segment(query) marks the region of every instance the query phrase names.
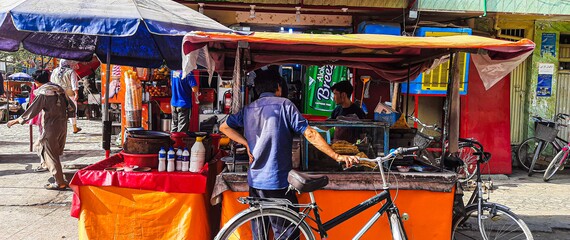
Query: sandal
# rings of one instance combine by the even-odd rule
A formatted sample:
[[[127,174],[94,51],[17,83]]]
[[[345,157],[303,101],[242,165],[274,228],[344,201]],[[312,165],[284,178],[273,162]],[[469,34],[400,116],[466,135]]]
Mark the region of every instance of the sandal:
[[[59,185],[55,183],[49,183],[45,185],[44,188],[48,190],[54,190],[63,191],[67,189],[67,185],[63,184],[65,185]]]
[[[45,172],[48,171],[48,168],[44,167],[42,167],[41,165],[34,169],[34,172],[39,172],[37,173],[41,172]]]

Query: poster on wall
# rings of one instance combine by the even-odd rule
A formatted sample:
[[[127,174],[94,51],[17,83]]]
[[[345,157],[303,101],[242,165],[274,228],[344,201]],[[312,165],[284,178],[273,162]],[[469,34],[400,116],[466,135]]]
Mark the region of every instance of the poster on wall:
[[[333,92],[329,89],[335,84],[341,81],[348,80],[348,67],[342,66],[325,65],[327,66],[310,66],[307,70],[306,100],[305,103],[305,113],[310,114],[324,116],[329,116],[336,106],[333,100]]]
[[[538,97],[550,97],[552,94],[552,81],[555,67],[554,64],[546,63],[539,63],[537,88],[536,93]]]
[[[556,56],[556,33],[542,33],[541,52],[541,56],[545,56],[545,55],[549,54],[554,57]]]

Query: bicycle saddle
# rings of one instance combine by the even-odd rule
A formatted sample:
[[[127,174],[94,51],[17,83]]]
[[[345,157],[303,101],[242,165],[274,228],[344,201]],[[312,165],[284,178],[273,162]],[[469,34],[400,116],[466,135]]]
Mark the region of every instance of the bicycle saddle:
[[[304,173],[299,172],[292,169],[288,174],[288,182],[296,189],[301,192],[311,192],[319,189],[327,185],[329,181],[328,177],[324,175],[312,175]]]

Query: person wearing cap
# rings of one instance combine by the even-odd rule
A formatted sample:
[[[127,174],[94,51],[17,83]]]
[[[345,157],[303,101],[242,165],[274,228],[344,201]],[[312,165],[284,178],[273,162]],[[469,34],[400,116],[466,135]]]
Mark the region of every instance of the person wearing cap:
[[[289,99],[281,97],[282,91],[280,84],[281,77],[276,71],[268,70],[257,72],[254,81],[255,88],[260,97],[237,113],[229,116],[226,122],[220,126],[220,130],[231,139],[246,147],[250,163],[248,174],[249,195],[253,197],[276,198],[287,199],[294,204],[298,202],[294,191],[288,191],[288,174],[292,169],[292,156],[293,136],[302,135],[318,149],[338,162],[346,162],[347,166],[351,166],[359,161],[357,157],[337,154],[327,143],[317,131],[308,125],[308,121],[304,118],[297,108]],[[300,233],[288,231],[277,223],[277,219],[270,216],[269,220],[275,235],[285,239],[296,239]],[[259,223],[252,223],[253,234],[257,235],[257,230]],[[254,236],[254,239],[265,239],[265,236]],[[238,130],[243,128],[243,136]],[[292,209],[298,211],[293,206]]]
[[[38,115],[43,109],[42,122],[43,134],[38,138],[37,150],[42,162],[43,162],[54,177],[56,183],[49,183],[44,186],[47,190],[64,190],[68,187],[64,177],[60,157],[63,153],[67,134],[67,117],[76,112],[76,107],[66,94],[65,90],[59,85],[49,82],[49,72],[45,70],[38,70],[33,74],[34,84],[38,87],[34,93],[36,96],[30,105],[20,117],[7,123],[9,128],[18,123],[23,124]]]
[[[65,91],[67,95],[73,102],[77,107],[77,101],[79,97],[79,86],[78,84],[79,78],[75,71],[72,68],[72,61],[61,59],[59,67],[54,69],[51,75],[50,81],[62,87]],[[73,126],[73,134],[77,133],[83,129],[77,127],[77,120],[76,116],[70,119],[70,122]]]

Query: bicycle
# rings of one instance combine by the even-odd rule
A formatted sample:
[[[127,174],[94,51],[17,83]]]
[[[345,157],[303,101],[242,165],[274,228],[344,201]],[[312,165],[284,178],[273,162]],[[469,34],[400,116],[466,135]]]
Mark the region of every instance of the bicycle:
[[[543,176],[543,181],[547,182],[551,179],[558,170],[562,170],[564,169],[564,165],[566,162],[569,156],[570,150],[570,144],[568,144],[562,148],[553,159],[550,163],[548,167],[547,167]]]
[[[456,171],[460,177],[458,181],[462,183],[471,180],[475,174],[475,164],[478,158],[472,154],[474,153],[483,151],[483,145],[474,139],[468,138],[459,138],[459,145],[458,158],[462,160],[464,164],[458,167]],[[420,147],[420,149],[417,154],[417,158],[428,164],[434,166],[441,166],[440,157],[436,157],[433,151],[429,151],[429,147],[432,143],[440,141],[439,139],[424,133],[425,128],[439,133],[443,130],[436,125],[429,125],[425,124],[418,119],[410,115],[409,118],[421,126],[414,139],[414,145]]]
[[[561,151],[563,147],[567,145],[568,142],[557,136],[560,127],[566,127],[566,124],[559,123],[560,120],[566,121],[570,115],[561,113],[554,116],[553,121],[549,121],[537,116],[533,116],[535,123],[535,136],[527,139],[518,146],[516,154],[517,159],[523,169],[528,170],[528,176],[532,176],[533,173],[540,173],[544,172],[549,164],[557,153]]]
[[[452,240],[475,239],[480,239],[481,236],[483,240],[496,239],[520,239],[533,240],[532,233],[524,221],[519,218],[516,214],[512,213],[508,207],[497,203],[488,202],[489,197],[484,198],[484,188],[480,170],[480,165],[488,162],[491,157],[491,153],[479,151],[474,154],[479,157],[476,163],[476,187],[465,207],[465,214],[457,215],[453,217],[453,228]],[[490,186],[487,194],[490,194]]]
[[[307,204],[292,204],[289,200],[262,198],[244,197],[237,199],[241,204],[249,204],[249,208],[239,213],[227,222],[217,235],[215,240],[222,240],[235,238],[240,239],[242,234],[246,235],[252,232],[250,223],[257,227],[257,236],[269,236],[269,227],[267,221],[279,224],[283,232],[273,239],[290,239],[282,233],[298,232],[306,240],[316,239],[306,219],[316,224],[318,233],[322,239],[328,238],[327,231],[373,206],[383,202],[379,210],[364,226],[353,239],[360,239],[385,212],[390,224],[391,233],[394,240],[404,240],[408,239],[401,219],[407,219],[407,214],[401,217],[398,209],[393,202],[389,191],[390,187],[386,180],[384,168],[378,166],[381,176],[383,191],[354,207],[326,222],[322,223],[319,213],[319,208],[312,192],[328,185],[328,177],[319,175],[310,175],[291,170],[288,177],[290,184],[289,189],[300,193],[305,192],[309,193],[311,202]],[[417,147],[399,148],[384,157],[379,157],[375,159],[367,159],[361,158],[360,161],[366,161],[382,166],[382,163],[390,161],[405,153],[416,151]],[[293,211],[291,207],[302,209],[298,212]],[[309,215],[312,210],[314,214],[314,218]],[[267,218],[273,216],[273,220]]]

